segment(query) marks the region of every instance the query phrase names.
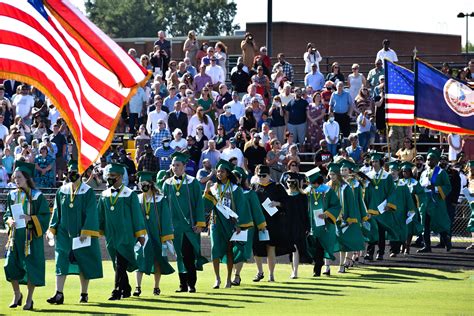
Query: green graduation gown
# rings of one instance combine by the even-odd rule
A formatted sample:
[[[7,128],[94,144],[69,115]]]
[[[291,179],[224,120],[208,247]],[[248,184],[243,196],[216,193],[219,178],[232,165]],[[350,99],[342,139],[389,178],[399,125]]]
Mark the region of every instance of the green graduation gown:
[[[396,206],[395,210],[391,209],[383,214],[386,216],[386,222],[390,222],[390,226],[394,228],[393,231],[387,231],[387,240],[394,241],[405,242],[407,238],[408,233],[406,221],[410,212],[415,212],[415,208],[416,208],[411,195],[405,179],[399,179],[394,182],[395,191],[388,199],[390,203]]]
[[[121,191],[112,193],[111,188],[106,189],[102,193],[98,203],[99,217],[99,226],[100,232],[104,234],[106,238],[106,247],[111,258],[115,269],[115,261],[117,253],[124,257],[128,262],[127,269],[130,273],[138,268],[134,248],[138,237],[143,236],[147,234],[143,214],[140,209],[137,193],[125,186],[122,186]]]
[[[244,197],[242,189],[238,186],[229,182],[228,184],[216,184],[211,188],[210,192],[205,192],[204,196],[204,202],[205,210],[211,213],[210,226],[211,248],[211,259],[215,259],[219,258],[222,262],[227,262],[227,250],[228,244],[234,232],[236,225],[243,230],[254,226],[251,216],[248,205]],[[232,242],[233,254],[233,262],[238,263],[245,260],[244,251],[244,246],[246,242]],[[238,220],[231,217],[228,220],[217,208],[218,202],[228,207],[238,215]]]
[[[372,180],[365,182],[365,194],[364,199],[367,209],[367,213],[371,214],[371,217],[368,222],[370,223],[370,230],[366,235],[368,242],[373,243],[378,242],[379,230],[379,224],[386,230],[394,234],[394,230],[390,224],[391,222],[389,213],[385,212],[382,214],[378,211],[378,207],[381,203],[389,198],[395,190],[394,182],[390,174],[382,169],[377,173],[373,170],[366,175]],[[393,209],[397,209],[395,205],[387,201],[387,205]]]
[[[156,194],[155,197],[147,197],[147,204],[144,203],[145,194],[138,194],[138,198],[145,221],[147,233],[149,239],[144,249],[141,246],[137,253],[138,270],[148,275],[155,272],[154,265],[155,260],[157,261],[160,267],[161,274],[166,275],[171,274],[175,271],[168,261],[167,252],[163,253],[164,242],[173,240],[174,236],[170,210],[167,198],[160,194]],[[148,204],[149,209],[146,208]]]
[[[308,201],[309,205],[308,208],[311,225],[311,231],[308,237],[308,253],[313,259],[315,256],[315,249],[314,245],[317,238],[325,251],[325,258],[335,260],[335,258],[333,254],[335,250],[336,238],[336,229],[335,224],[341,212],[341,204],[335,192],[328,186],[324,184],[324,190],[319,193],[315,192],[314,187],[310,186],[304,191],[308,194]],[[329,217],[325,219],[325,224],[321,226],[316,226],[315,213],[317,209],[322,209],[324,214],[325,214]]]
[[[449,232],[450,228],[450,219],[447,211],[446,200],[445,202],[446,196],[451,192],[451,186],[448,174],[438,166],[433,169],[426,169],[422,174],[420,178],[420,185],[425,189],[426,197],[421,209],[422,224],[425,221],[426,215],[430,215],[430,230],[436,233]],[[426,189],[431,183],[435,188],[432,190]]]
[[[166,180],[163,185],[163,193],[167,198],[172,217],[174,232],[174,244],[177,256],[177,265],[179,273],[187,273],[184,265],[182,251],[182,246],[184,235],[188,238],[193,247],[196,260],[195,261],[196,269],[202,271],[202,266],[209,261],[201,255],[200,234],[195,234],[192,228],[194,226],[205,228],[206,224],[204,214],[204,207],[201,192],[201,188],[197,180],[193,177],[185,174],[182,182],[173,177]]]
[[[414,236],[418,235],[423,232],[423,225],[421,224],[420,209],[421,205],[425,202],[426,195],[423,188],[422,188],[417,180],[413,178],[407,179],[407,184],[411,194],[414,201],[415,206],[414,210],[415,214],[411,222],[407,226],[407,232],[408,236]]]
[[[91,187],[86,184],[81,182],[79,187],[75,193],[73,192],[72,183],[68,183],[59,188],[56,194],[52,217],[50,224],[49,229],[56,237],[55,257],[56,263],[56,275],[65,275],[82,273],[85,279],[95,279],[103,277],[102,260],[99,242],[99,218],[97,209],[95,193]],[[81,235],[86,235],[91,237],[91,246],[72,250],[72,239]],[[75,258],[72,263],[71,258]]]
[[[45,286],[45,261],[43,235],[47,228],[50,217],[50,212],[47,201],[42,193],[38,190],[31,190],[31,202],[24,192],[16,189],[7,194],[6,211],[4,215],[5,223],[12,215],[11,207],[15,204],[21,203],[23,208],[24,214],[30,215],[32,219],[25,228],[9,229],[9,240],[7,246],[7,252],[4,266],[5,276],[8,281],[17,280],[22,284],[27,284],[28,281],[35,286]]]
[[[255,238],[259,239],[255,231],[256,226],[258,230],[262,230],[266,228],[266,224],[265,217],[263,213],[261,204],[260,203],[256,192],[252,190],[245,190],[243,192],[245,200],[249,209],[252,221],[254,225],[248,228],[248,240],[244,247],[244,254],[245,260],[249,260],[252,256],[253,243]]]
[[[467,230],[470,232],[474,232],[474,201],[470,203],[469,204],[471,211],[471,215],[470,220],[468,224]],[[474,195],[474,179],[470,179],[468,185],[469,190],[471,195]]]
[[[338,220],[336,229],[338,243],[335,250],[338,251],[338,250],[346,252],[363,250],[365,247],[364,236],[363,236],[360,224],[361,222],[360,211],[357,207],[357,204],[355,200],[354,194],[351,188],[348,184],[344,183],[336,192],[337,195],[341,204],[342,211]]]

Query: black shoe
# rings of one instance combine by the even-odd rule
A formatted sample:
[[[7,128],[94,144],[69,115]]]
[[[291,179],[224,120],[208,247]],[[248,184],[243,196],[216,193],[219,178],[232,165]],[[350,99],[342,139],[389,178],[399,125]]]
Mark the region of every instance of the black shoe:
[[[180,286],[175,292],[177,293],[188,292],[188,291],[187,287],[183,286]]]
[[[64,294],[61,292],[57,291],[54,296],[51,297],[47,299],[47,302],[51,304],[55,304],[59,305],[64,303]]]
[[[120,291],[119,290],[116,290],[112,291],[111,297],[107,300],[113,301],[114,300],[120,300],[122,296]]]
[[[189,289],[189,293],[196,293],[196,289],[193,285],[192,288],[190,285]]]
[[[366,254],[364,257],[364,260],[371,261],[373,261],[373,255]]]
[[[140,296],[141,292],[141,287],[136,287],[135,292],[134,290],[133,296],[138,297]]]
[[[432,252],[431,247],[424,247],[418,250],[417,249],[417,253],[430,253]]]
[[[23,310],[33,310],[33,307],[34,303],[32,300],[30,305],[25,304],[23,307]]]
[[[81,293],[80,295],[80,299],[79,303],[88,303],[88,294],[86,293]]]
[[[15,308],[22,305],[22,299],[23,297],[21,293],[20,292],[20,296],[17,301],[9,305],[9,308]]]
[[[160,288],[154,288],[153,293],[153,295],[157,296],[160,295],[161,291]]]
[[[264,278],[264,273],[257,273],[254,279],[253,278],[253,282],[258,282]]]
[[[329,276],[331,275],[330,266],[326,266],[326,268],[324,272],[322,274]]]
[[[321,271],[322,267],[316,266],[313,269],[313,277],[320,277],[321,275]]]
[[[233,281],[232,280],[231,285],[238,286],[240,285],[241,281],[240,275],[235,275],[235,277]]]
[[[378,261],[382,261],[383,259],[383,254],[377,254],[376,259]]]
[[[450,240],[446,245],[446,251],[449,252],[452,248],[452,243]]]
[[[126,289],[122,290],[122,298],[126,298],[131,297],[132,293],[131,292],[131,288],[128,284],[128,287]]]

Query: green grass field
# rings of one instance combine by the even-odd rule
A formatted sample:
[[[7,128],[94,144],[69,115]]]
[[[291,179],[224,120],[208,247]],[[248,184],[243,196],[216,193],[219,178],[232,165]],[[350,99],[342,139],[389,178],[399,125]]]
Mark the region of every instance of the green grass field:
[[[89,293],[89,304],[81,306],[78,302],[80,289],[78,276],[70,276],[66,284],[64,305],[49,305],[45,300],[54,293],[54,261],[47,261],[47,287],[37,288],[34,299],[36,312],[60,314],[139,314],[186,315],[190,313],[228,315],[244,314],[251,315],[265,314],[294,315],[338,315],[342,314],[377,315],[441,315],[445,314],[460,315],[474,315],[474,271],[444,271],[425,269],[367,267],[354,268],[344,275],[335,273],[338,267],[332,267],[332,277],[312,278],[312,267],[307,265],[301,267],[299,279],[289,280],[290,270],[289,265],[278,265],[275,277],[277,282],[271,284],[265,280],[255,284],[251,281],[256,269],[252,264],[244,267],[241,286],[228,289],[212,290],[214,278],[211,265],[205,265],[205,271],[198,274],[197,293],[174,293],[178,283],[177,274],[163,277],[161,286],[162,294],[158,296],[152,296],[152,277],[144,277],[141,297],[111,302],[107,300],[113,286],[113,270],[110,261],[104,261],[105,279],[91,281]],[[0,282],[0,314],[24,313],[20,308],[13,310],[8,308],[12,295],[10,284],[5,281],[3,276]],[[134,288],[135,277],[132,272],[131,279]],[[22,285],[22,293],[26,295],[26,287]],[[225,270],[222,264],[221,273]]]

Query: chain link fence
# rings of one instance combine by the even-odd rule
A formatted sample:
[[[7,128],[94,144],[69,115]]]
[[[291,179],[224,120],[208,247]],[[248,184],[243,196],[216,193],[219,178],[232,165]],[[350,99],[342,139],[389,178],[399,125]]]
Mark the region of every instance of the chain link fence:
[[[467,229],[468,224],[471,216],[471,211],[470,207],[465,199],[461,196],[460,201],[457,205],[455,214],[453,227],[452,231],[453,241],[466,243],[472,241],[471,234]],[[2,228],[4,227],[3,218],[3,214],[5,210],[6,205],[6,201],[7,195],[10,189],[0,189],[0,223]],[[57,189],[53,188],[51,189],[41,189],[48,202],[48,204],[52,212],[54,204],[54,200]],[[102,191],[96,190],[96,198],[98,199]]]

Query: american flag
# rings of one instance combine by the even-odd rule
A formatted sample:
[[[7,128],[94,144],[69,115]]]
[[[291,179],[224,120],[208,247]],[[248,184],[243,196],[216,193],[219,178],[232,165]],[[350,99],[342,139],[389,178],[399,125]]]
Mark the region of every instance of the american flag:
[[[411,126],[415,124],[414,111],[414,73],[407,69],[385,59],[385,101],[386,121],[388,125],[407,126]]]
[[[79,151],[79,167],[81,172],[93,163],[108,147],[113,137],[114,131],[119,119],[122,106],[127,103],[138,87],[148,79],[151,75],[105,34],[92,23],[76,8],[68,0],[0,0],[0,77],[21,81],[35,86],[48,96],[64,118],[74,137]]]

